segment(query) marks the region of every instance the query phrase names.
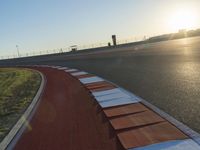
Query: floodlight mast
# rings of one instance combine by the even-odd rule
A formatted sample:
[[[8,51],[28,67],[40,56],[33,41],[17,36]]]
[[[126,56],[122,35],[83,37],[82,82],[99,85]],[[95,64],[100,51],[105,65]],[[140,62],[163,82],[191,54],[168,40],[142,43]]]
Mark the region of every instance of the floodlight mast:
[[[18,56],[19,58],[20,56],[19,51],[19,47],[20,46],[16,45]]]

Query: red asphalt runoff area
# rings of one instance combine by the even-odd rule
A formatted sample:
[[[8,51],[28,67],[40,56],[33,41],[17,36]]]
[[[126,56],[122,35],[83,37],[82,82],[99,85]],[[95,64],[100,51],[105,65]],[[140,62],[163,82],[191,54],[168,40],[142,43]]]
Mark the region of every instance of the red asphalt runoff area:
[[[114,131],[101,109],[90,95],[89,93],[79,81],[65,72],[64,71],[50,68],[31,68],[37,70],[41,72],[45,77],[47,82],[43,93],[37,109],[26,130],[21,137],[15,146],[14,150],[114,150],[123,149],[123,148],[118,140]]]

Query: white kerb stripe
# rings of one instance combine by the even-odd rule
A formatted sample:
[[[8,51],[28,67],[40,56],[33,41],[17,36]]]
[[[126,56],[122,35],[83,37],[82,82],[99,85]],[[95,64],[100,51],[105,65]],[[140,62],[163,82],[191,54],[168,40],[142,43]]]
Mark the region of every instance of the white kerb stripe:
[[[65,72],[70,72],[79,71],[76,69],[67,69],[69,70],[65,70]]]
[[[86,72],[80,71],[82,72],[71,73],[71,75],[76,76],[89,74]]]
[[[66,67],[60,67],[62,68],[58,68],[56,69],[63,70],[69,69]]]
[[[102,106],[100,107],[104,107],[103,108],[116,106],[128,104],[139,103],[137,102],[139,101],[135,100],[128,98],[121,98],[119,99],[108,101],[98,103]]]
[[[191,139],[187,139],[185,140],[177,140],[165,142],[158,143],[156,144],[150,145],[143,147],[128,149],[131,150],[200,150],[200,145],[199,145]]]
[[[51,68],[55,68],[54,69],[58,67],[54,66],[51,66]]]
[[[141,101],[141,98],[137,96],[132,93],[128,92],[130,91],[125,90],[122,88],[120,88],[120,90],[133,98],[139,100],[137,101]]]
[[[122,91],[118,88],[114,88],[116,89],[107,90],[96,92],[92,92],[93,96],[97,97],[100,96],[111,94],[119,92],[120,92]]]
[[[122,98],[130,98],[132,97],[124,93],[120,92],[119,93],[109,94],[111,95],[106,95],[99,97],[95,97],[98,102],[107,101],[108,100]]]
[[[56,69],[57,67],[57,69],[62,67],[60,66],[55,66]]]
[[[89,78],[85,78],[79,79],[81,83],[82,82],[84,84],[86,84],[98,82],[105,81],[101,78],[97,77],[87,77]]]

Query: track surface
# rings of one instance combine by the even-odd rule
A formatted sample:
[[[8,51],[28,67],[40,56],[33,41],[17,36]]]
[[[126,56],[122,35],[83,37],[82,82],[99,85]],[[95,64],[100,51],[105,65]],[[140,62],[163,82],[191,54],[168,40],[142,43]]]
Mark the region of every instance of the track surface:
[[[89,95],[85,88],[80,84],[80,82],[63,71],[58,71],[55,69],[45,68],[41,68],[36,70],[38,70],[44,74],[47,80],[47,83],[39,105],[35,114],[29,124],[29,126],[20,139],[15,147],[15,150],[41,150],[45,149],[52,150],[64,150],[68,149],[73,150],[113,150],[122,149],[122,148],[116,138],[114,132],[109,123],[105,121],[105,117],[100,109],[94,103],[93,99]]]
[[[126,47],[122,47],[117,49],[100,51],[96,52],[96,51],[88,53],[71,56],[67,55],[49,56],[17,60],[2,62],[0,64],[9,64],[13,65],[18,64],[41,64],[58,65],[81,69],[98,75],[104,78],[114,82],[140,96],[163,110],[179,120],[180,121],[186,124],[196,131],[200,132],[200,79],[200,36],[195,38],[190,38],[177,40],[167,41],[156,43],[136,46],[130,45]]]

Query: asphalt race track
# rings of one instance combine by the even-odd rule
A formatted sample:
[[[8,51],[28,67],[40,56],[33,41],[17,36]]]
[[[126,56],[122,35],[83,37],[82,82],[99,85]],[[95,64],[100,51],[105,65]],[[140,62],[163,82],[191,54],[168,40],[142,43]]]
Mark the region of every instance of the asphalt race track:
[[[4,61],[0,61],[0,65],[33,64],[43,64],[67,66],[84,70],[93,73],[111,81],[119,85],[152,103],[198,132],[200,132],[200,58],[200,37],[196,37],[194,38],[190,38],[154,43],[150,44],[134,45],[125,46],[112,49],[96,50],[85,53],[70,54],[66,54],[49,56],[35,57],[23,59]]]

